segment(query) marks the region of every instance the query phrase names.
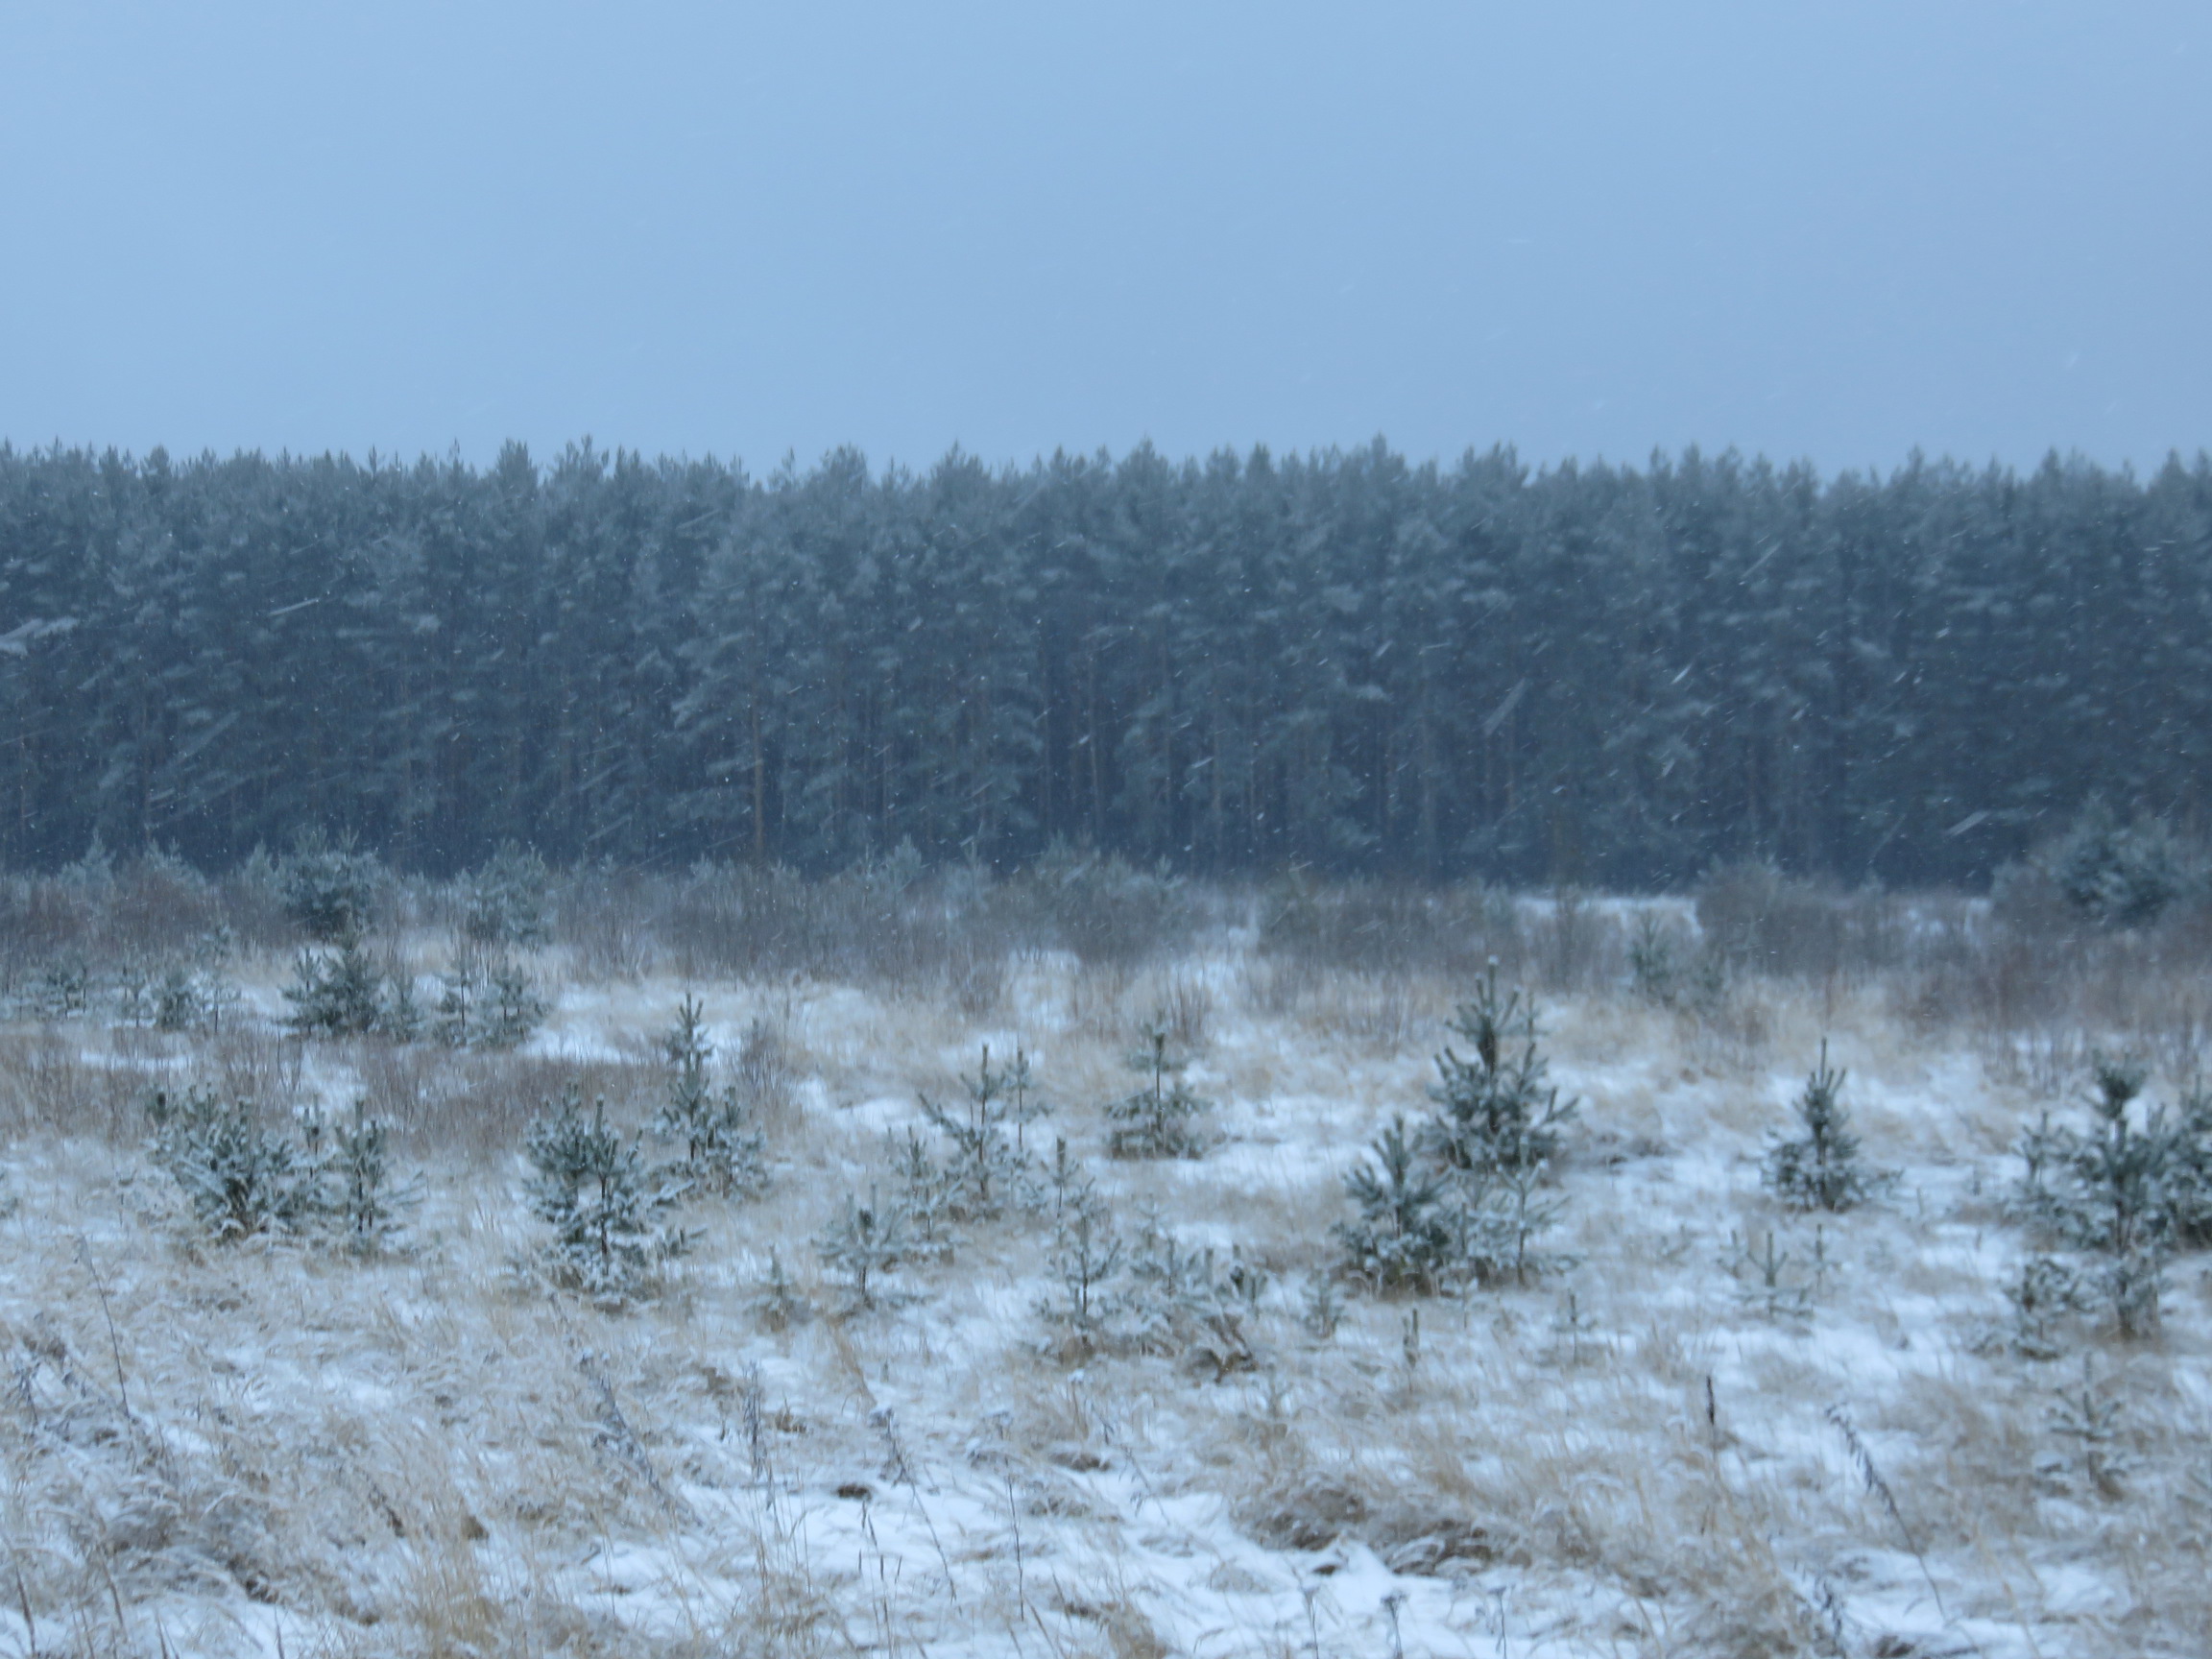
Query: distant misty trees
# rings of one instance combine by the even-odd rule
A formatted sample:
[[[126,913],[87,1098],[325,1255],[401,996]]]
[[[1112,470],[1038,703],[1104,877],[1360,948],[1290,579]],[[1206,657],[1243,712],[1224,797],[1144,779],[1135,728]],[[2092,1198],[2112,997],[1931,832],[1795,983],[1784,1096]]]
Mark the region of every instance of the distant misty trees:
[[[1944,880],[1984,875],[2100,795],[2120,810],[2199,822],[2212,754],[2212,463],[2171,464],[2149,479],[2055,460],[2028,476],[1916,459],[1885,479],[1691,454],[1646,468],[1526,469],[1507,451],[1416,467],[1380,445],[1303,457],[1067,457],[998,470],[955,452],[925,473],[872,471],[851,452],[757,479],[730,465],[572,447],[546,468],[512,446],[493,465],[0,450],[0,859],[30,866],[157,844],[217,865],[323,825],[395,865],[472,867],[510,839],[557,862],[751,860],[827,870],[909,843],[927,860],[1021,863],[1059,841],[1204,873],[1286,867],[1645,885],[1748,855],[1849,879]],[[2128,906],[2105,863],[2081,874]]]

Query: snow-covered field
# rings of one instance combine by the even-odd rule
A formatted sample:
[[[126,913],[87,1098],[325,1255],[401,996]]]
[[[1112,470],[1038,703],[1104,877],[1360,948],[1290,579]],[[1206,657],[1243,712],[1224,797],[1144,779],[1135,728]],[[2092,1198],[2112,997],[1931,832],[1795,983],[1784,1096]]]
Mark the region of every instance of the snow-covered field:
[[[79,1020],[6,1032],[7,1195],[0,1284],[0,1652],[64,1654],[974,1653],[1053,1655],[2201,1654],[2212,1650],[2212,1284],[2201,1257],[2174,1263],[2158,1335],[2124,1343],[2089,1313],[2063,1323],[2052,1358],[2019,1354],[2004,1291],[2030,1245],[2002,1209],[2024,1119],[2072,1110],[2080,1078],[2061,1052],[1993,1051],[1957,1024],[1914,1017],[1896,985],[1741,983],[1718,1015],[1674,1014],[1607,986],[1542,999],[1553,1080],[1583,1101],[1556,1172],[1558,1271],[1456,1297],[1383,1300],[1348,1286],[1333,1335],[1306,1316],[1312,1286],[1337,1266],[1343,1175],[1392,1114],[1420,1112],[1457,986],[1428,974],[1281,974],[1237,930],[1213,931],[1179,961],[1108,971],[1051,954],[1019,959],[978,1015],[926,991],[589,977],[545,965],[557,1012],[518,1056],[289,1043],[276,1035],[277,956],[249,973],[247,1013],[224,1038],[166,1038]],[[1264,1270],[1233,1361],[1108,1341],[1072,1355],[1047,1319],[1049,1221],[1017,1209],[894,1274],[877,1308],[859,1309],[812,1246],[850,1196],[893,1189],[889,1137],[925,1124],[916,1096],[953,1097],[983,1043],[1025,1049],[1052,1113],[1025,1130],[1032,1150],[1064,1136],[1134,1246],[1146,1231]],[[757,1201],[694,1200],[676,1217],[694,1238],[655,1293],[612,1310],[549,1287],[532,1266],[544,1234],[521,1199],[523,1126],[573,1076],[626,1124],[648,1121],[663,1089],[655,1042],[690,991],[726,1059],[758,1021],[790,1074],[765,1124],[772,1185]],[[398,1172],[421,1189],[397,1249],[361,1262],[299,1238],[213,1245],[142,1149],[136,1100],[155,1074],[372,1106],[399,1119]],[[1761,1155],[1826,1037],[1868,1159],[1899,1174],[1884,1198],[1839,1216],[1782,1210],[1761,1186]],[[1177,1006],[1221,1143],[1199,1161],[1110,1160],[1099,1105],[1134,1087],[1122,1062],[1146,1016]],[[766,1297],[773,1250],[793,1294]]]

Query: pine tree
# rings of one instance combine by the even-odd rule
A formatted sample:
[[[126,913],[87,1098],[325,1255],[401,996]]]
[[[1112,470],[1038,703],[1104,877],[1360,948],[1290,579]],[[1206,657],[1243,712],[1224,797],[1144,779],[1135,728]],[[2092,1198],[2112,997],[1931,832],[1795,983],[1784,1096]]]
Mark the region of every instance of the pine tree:
[[[1129,1068],[1149,1077],[1147,1088],[1107,1105],[1105,1114],[1114,1125],[1108,1145],[1115,1156],[1128,1158],[1198,1158],[1213,1142],[1197,1131],[1196,1121],[1214,1103],[1189,1091],[1180,1074],[1186,1062],[1170,1056],[1166,1027],[1156,1022],[1144,1028],[1145,1049],[1128,1058]]]
[[[2191,1242],[2204,1201],[2196,1171],[2212,1163],[2204,1137],[2212,1117],[2193,1098],[2177,1124],[2160,1108],[2148,1112],[2139,1125],[2130,1111],[2146,1081],[2141,1067],[2101,1057],[2094,1062],[2093,1128],[2086,1134],[2049,1126],[2048,1117],[2021,1139],[2020,1150],[2028,1166],[2015,1207],[2045,1234],[2101,1257],[2100,1282],[2123,1335],[2137,1335],[2157,1325],[2165,1262],[2173,1251]]]
[[[1557,1090],[1546,1084],[1547,1064],[1538,1052],[1536,1012],[1518,990],[1501,996],[1495,960],[1472,1000],[1459,1006],[1448,1028],[1470,1042],[1474,1058],[1464,1060],[1448,1045],[1435,1061],[1440,1082],[1431,1093],[1439,1109],[1424,1137],[1424,1148],[1451,1168],[1478,1174],[1511,1171],[1542,1165],[1555,1155],[1560,1130],[1577,1111],[1577,1101],[1560,1102]]]
[[[897,1211],[880,1206],[873,1190],[865,1206],[849,1193],[843,1211],[817,1238],[816,1251],[826,1265],[848,1278],[858,1308],[874,1309],[877,1305],[874,1288],[877,1280],[907,1259],[910,1247]]]
[[[571,1085],[558,1109],[542,1112],[528,1133],[525,1149],[535,1172],[524,1189],[533,1213],[554,1229],[545,1250],[557,1282],[595,1297],[617,1299],[637,1288],[660,1263],[682,1252],[686,1241],[681,1233],[656,1227],[653,1217],[675,1204],[682,1190],[650,1174],[636,1140],[626,1141],[606,1123],[605,1101],[597,1101],[589,1118],[583,1114],[581,1092]]]
[[[662,1036],[662,1050],[668,1070],[666,1099],[656,1123],[657,1132],[684,1146],[680,1168],[693,1190],[727,1197],[755,1195],[765,1187],[764,1139],[751,1127],[750,1114],[734,1084],[713,1090],[708,1069],[714,1050],[707,1039],[701,1004],[687,995],[680,1002],[675,1024]]]
[[[343,947],[359,942],[368,932],[385,873],[373,855],[356,851],[350,837],[333,845],[320,834],[308,834],[283,868],[281,895],[285,914],[316,944]]]
[[[230,1242],[299,1225],[314,1214],[319,1204],[317,1171],[312,1162],[303,1162],[290,1137],[264,1127],[253,1104],[195,1086],[180,1096],[157,1091],[148,1103],[152,1157],[178,1184],[216,1241]]]
[[[367,1115],[366,1101],[356,1101],[350,1123],[331,1130],[328,1150],[320,1147],[320,1125],[310,1146],[326,1188],[325,1208],[347,1251],[370,1257],[386,1250],[398,1234],[400,1209],[413,1201],[413,1192],[396,1192],[391,1187],[389,1164],[390,1125]]]
[[[1850,1129],[1848,1115],[1839,1097],[1846,1073],[1829,1068],[1824,1040],[1817,1064],[1793,1106],[1804,1134],[1795,1138],[1773,1136],[1766,1160],[1765,1180],[1785,1202],[1798,1208],[1842,1212],[1868,1198],[1886,1178],[1859,1163],[1860,1142]]]
[[[1343,1177],[1346,1192],[1360,1211],[1357,1219],[1335,1228],[1351,1271],[1379,1290],[1434,1293],[1456,1273],[1459,1263],[1449,1179],[1420,1156],[1401,1116],[1394,1118],[1371,1149],[1369,1160]]]
[[[294,1007],[287,1022],[301,1034],[334,1038],[366,1034],[380,1029],[386,1011],[381,978],[357,937],[344,940],[333,951],[302,951],[295,965],[295,981],[281,993]]]
[[[1112,1287],[1122,1267],[1124,1251],[1112,1218],[1102,1206],[1094,1204],[1077,1207],[1055,1231],[1046,1263],[1059,1293],[1039,1303],[1039,1312],[1062,1331],[1061,1349],[1070,1358],[1082,1358],[1103,1346],[1108,1336],[1107,1323],[1118,1304]]]
[[[463,932],[471,943],[497,957],[512,950],[541,945],[547,937],[546,912],[550,875],[542,858],[512,840],[502,842],[493,856],[465,879]]]
[[[1043,1109],[1034,1097],[1027,1058],[1019,1046],[1014,1065],[993,1071],[989,1045],[983,1045],[977,1073],[961,1078],[968,1098],[957,1115],[924,1095],[919,1100],[926,1118],[951,1145],[946,1170],[948,1212],[959,1220],[986,1219],[998,1215],[1009,1203],[1022,1200],[1029,1162],[1015,1142],[1025,1112],[1034,1118]]]

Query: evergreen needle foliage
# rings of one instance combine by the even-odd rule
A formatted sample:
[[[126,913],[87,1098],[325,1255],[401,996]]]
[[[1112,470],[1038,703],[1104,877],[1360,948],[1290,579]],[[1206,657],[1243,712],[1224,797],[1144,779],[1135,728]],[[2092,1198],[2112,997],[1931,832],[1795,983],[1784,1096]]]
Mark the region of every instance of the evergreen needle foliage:
[[[1538,1052],[1536,1011],[1518,989],[1502,996],[1495,961],[1471,1000],[1460,1005],[1447,1028],[1469,1043],[1473,1057],[1464,1059],[1448,1045],[1435,1061],[1440,1082],[1431,1093],[1439,1109],[1425,1134],[1425,1149],[1455,1169],[1483,1174],[1510,1171],[1542,1164],[1554,1155],[1560,1131],[1578,1109],[1575,1100],[1560,1101],[1557,1091],[1546,1084],[1547,1064]]]
[[[543,1022],[551,1010],[524,970],[504,955],[483,960],[468,960],[444,977],[444,988],[432,1030],[438,1040],[449,1046],[505,1050],[520,1046]]]
[[[1056,1231],[1047,1258],[1048,1271],[1058,1292],[1040,1304],[1039,1312],[1061,1332],[1059,1349],[1064,1358],[1082,1358],[1101,1349],[1108,1340],[1108,1320],[1118,1306],[1112,1287],[1123,1265],[1124,1249],[1111,1216],[1101,1205],[1085,1205],[1075,1210]]]
[[[1887,1178],[1865,1167],[1859,1160],[1860,1142],[1852,1131],[1839,1094],[1847,1074],[1829,1066],[1826,1042],[1822,1041],[1818,1062],[1793,1107],[1804,1134],[1796,1137],[1773,1136],[1765,1164],[1764,1178],[1784,1202],[1800,1209],[1843,1212],[1867,1199]]]
[[[586,1117],[580,1092],[571,1086],[558,1108],[542,1114],[528,1133],[525,1151],[534,1171],[524,1189],[533,1213],[554,1230],[545,1249],[557,1282],[597,1298],[618,1299],[639,1287],[655,1268],[685,1248],[682,1233],[657,1227],[653,1218],[675,1204],[683,1190],[649,1173],[636,1138],[628,1141],[607,1124],[603,1099]]]
[[[358,937],[349,937],[331,950],[302,951],[297,960],[294,983],[283,990],[283,996],[294,1007],[287,1022],[301,1034],[331,1038],[362,1035],[380,1030],[387,1021],[381,974],[373,968]]]
[[[1197,1130],[1196,1119],[1212,1108],[1213,1102],[1189,1091],[1180,1074],[1189,1062],[1170,1053],[1168,1028],[1156,1021],[1143,1029],[1145,1048],[1128,1058],[1129,1068],[1148,1077],[1147,1087],[1107,1105],[1106,1114],[1113,1126],[1108,1142],[1114,1156],[1125,1158],[1193,1158],[1202,1157],[1212,1142]]]
[[[511,840],[502,843],[493,857],[465,879],[462,929],[468,941],[495,955],[543,944],[547,936],[546,907],[551,876],[543,860],[535,853]]]
[[[715,1091],[708,1070],[714,1049],[706,1038],[702,1005],[686,995],[680,1003],[675,1024],[662,1037],[662,1050],[668,1070],[667,1097],[656,1123],[657,1132],[684,1147],[680,1167],[687,1183],[695,1190],[723,1196],[755,1196],[766,1187],[763,1137],[753,1129],[748,1106],[733,1083]]]
[[[1538,1050],[1535,1012],[1520,992],[1501,993],[1495,961],[1471,1000],[1459,1007],[1449,1028],[1470,1044],[1469,1059],[1447,1046],[1436,1062],[1440,1083],[1430,1092],[1435,1110],[1414,1130],[1397,1117],[1344,1185],[1359,1214],[1336,1229],[1347,1271],[1380,1292],[1431,1294],[1472,1284],[1494,1285],[1509,1276],[1517,1283],[1565,1264],[1565,1258],[1537,1250],[1535,1240],[1557,1221],[1560,1206],[1543,1186],[1561,1129],[1577,1109],[1545,1082],[1547,1064]]]
[[[1455,1275],[1457,1265],[1449,1179],[1418,1154],[1402,1116],[1394,1118],[1374,1145],[1369,1160],[1345,1177],[1346,1191],[1360,1211],[1358,1218],[1335,1229],[1352,1271],[1379,1290],[1433,1293]]]
[[[320,1179],[320,1203],[324,1218],[348,1252],[360,1256],[375,1256],[389,1247],[398,1234],[400,1211],[415,1202],[415,1190],[396,1191],[390,1182],[388,1124],[368,1115],[366,1101],[356,1101],[350,1121],[326,1130],[319,1113],[305,1113],[301,1116],[307,1156]]]
[[[923,1095],[919,1101],[926,1117],[950,1145],[944,1175],[944,1208],[953,1218],[971,1220],[998,1216],[1010,1202],[1025,1201],[1029,1161],[1017,1144],[1021,1125],[1048,1110],[1036,1095],[1026,1054],[1018,1046],[1014,1063],[994,1071],[986,1043],[976,1074],[961,1078],[968,1098],[956,1113]]]
[[[907,1259],[910,1247],[898,1212],[880,1205],[873,1189],[865,1205],[848,1193],[843,1211],[818,1238],[815,1249],[826,1266],[846,1278],[859,1309],[873,1309],[877,1306],[876,1286],[880,1277]]]
[[[2099,1056],[2093,1066],[2095,1086],[2088,1132],[2051,1126],[2047,1113],[2022,1136],[2017,1148],[2027,1168],[2014,1202],[2019,1214],[2050,1238],[2092,1254],[2100,1262],[2095,1277],[2124,1336],[2145,1334],[2158,1323],[2164,1263],[2175,1251],[2203,1245],[2212,1210],[2212,1103],[2200,1095],[2189,1096],[2176,1118],[2158,1106],[2137,1117],[2133,1109],[2146,1077],[2141,1067]]]
[[[319,1209],[318,1171],[311,1162],[304,1161],[289,1137],[264,1126],[252,1103],[194,1085],[180,1097],[156,1091],[146,1109],[153,1135],[150,1151],[155,1163],[173,1177],[212,1237],[219,1242],[232,1242],[301,1223]]]
[[[373,856],[356,851],[349,838],[333,845],[313,831],[301,838],[297,853],[282,866],[281,900],[286,916],[314,943],[343,947],[359,943],[369,931],[378,893],[385,879],[382,868]]]

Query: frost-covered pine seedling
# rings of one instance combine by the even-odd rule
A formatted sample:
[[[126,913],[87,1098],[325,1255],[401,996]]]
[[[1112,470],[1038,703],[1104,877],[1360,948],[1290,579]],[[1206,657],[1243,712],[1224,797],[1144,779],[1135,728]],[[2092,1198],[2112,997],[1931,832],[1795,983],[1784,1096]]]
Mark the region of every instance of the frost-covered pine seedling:
[[[1227,1265],[1221,1264],[1214,1248],[1187,1249],[1171,1232],[1147,1224],[1128,1263],[1127,1289],[1122,1298],[1137,1346],[1150,1353],[1171,1355],[1204,1365],[1215,1381],[1235,1372],[1251,1369],[1257,1362],[1244,1322],[1257,1311],[1266,1277],[1234,1250]]]
[[[1865,1200],[1886,1182],[1887,1175],[1864,1166],[1859,1160],[1860,1142],[1852,1131],[1839,1094],[1847,1074],[1828,1066],[1826,1042],[1821,1043],[1819,1061],[1793,1105],[1803,1133],[1797,1137],[1773,1136],[1766,1160],[1764,1177],[1783,1201],[1797,1208],[1841,1213]]]
[[[1540,1165],[1555,1155],[1560,1131],[1577,1110],[1576,1100],[1560,1101],[1557,1090],[1545,1082],[1548,1066],[1538,1051],[1536,1011],[1518,990],[1501,995],[1495,961],[1471,1000],[1460,1005],[1447,1028],[1471,1044],[1473,1058],[1463,1058],[1448,1045],[1435,1061],[1440,1082],[1431,1091],[1438,1109],[1424,1138],[1424,1149],[1454,1169],[1476,1172],[1505,1171]]]
[[[1326,1273],[1313,1275],[1308,1282],[1301,1305],[1301,1322],[1310,1334],[1321,1341],[1333,1340],[1343,1318],[1344,1308],[1332,1278]]]
[[[1449,1179],[1419,1155],[1401,1117],[1394,1118],[1372,1148],[1369,1160],[1344,1177],[1345,1190],[1359,1211],[1358,1217],[1334,1230],[1344,1247],[1347,1268],[1378,1291],[1433,1293],[1455,1276],[1461,1258]]]
[[[859,1309],[876,1308],[875,1281],[909,1258],[909,1244],[897,1210],[880,1205],[873,1189],[865,1205],[849,1193],[843,1211],[817,1238],[815,1249],[826,1266],[846,1278]]]
[[[2200,886],[2200,876],[2178,839],[2162,820],[2145,818],[2124,826],[2102,800],[2091,800],[2063,837],[2040,856],[2039,861],[2066,899],[2087,917],[2103,926],[2123,928],[2148,925],[2182,896]]]
[[[2085,1304],[2077,1276],[2065,1262],[2047,1255],[2034,1255],[2024,1262],[2013,1282],[2006,1287],[2006,1296],[2014,1308],[2014,1327],[2009,1346],[2028,1358],[2046,1359],[2056,1358],[2061,1351],[2053,1323],[2067,1313],[2082,1311]]]
[[[653,1218],[673,1206],[681,1195],[681,1185],[661,1180],[646,1168],[637,1139],[627,1141],[606,1123],[605,1101],[597,1101],[589,1118],[583,1113],[581,1092],[571,1086],[557,1110],[543,1114],[529,1131],[525,1150],[535,1172],[524,1189],[533,1213],[554,1229],[545,1250],[557,1282],[593,1296],[617,1298],[639,1287],[655,1268],[685,1248],[684,1234],[656,1226]]]
[[[316,944],[342,946],[358,943],[368,932],[384,875],[374,856],[356,852],[349,840],[331,845],[319,836],[309,836],[284,864],[281,878],[281,902],[286,915]]]
[[[1022,1197],[1028,1162],[1015,1142],[1025,1110],[1031,1118],[1044,1110],[1036,1098],[1025,1053],[1018,1047],[1014,1065],[994,1071],[988,1044],[983,1046],[977,1073],[960,1078],[968,1097],[956,1112],[921,1095],[922,1112],[951,1146],[944,1173],[948,1213],[959,1220],[990,1219]]]
[[[2103,1258],[2097,1277],[2123,1334],[2137,1335],[2157,1324],[2164,1262],[2170,1252],[2197,1240],[2204,1198],[2198,1171],[2209,1162],[2205,1132],[2212,1116],[2194,1097],[2176,1123],[2161,1108],[2149,1111],[2138,1124],[2131,1109],[2146,1080],[2142,1067],[2100,1057],[2094,1063],[2093,1125],[2087,1134],[2050,1126],[2047,1116],[2023,1136],[2018,1148],[2028,1168],[2014,1205],[2020,1214],[2048,1235]]]
[[[1574,1257],[1536,1249],[1535,1240],[1556,1224],[1563,1203],[1545,1190],[1543,1165],[1525,1165],[1481,1178],[1465,1172],[1455,1177],[1459,1195],[1452,1211],[1455,1245],[1463,1271],[1482,1286],[1495,1286],[1510,1276],[1518,1286],[1538,1275],[1560,1271],[1574,1264]]]
[[[325,1220],[348,1253],[365,1257],[380,1254],[394,1242],[400,1231],[399,1213],[415,1201],[415,1190],[395,1190],[390,1182],[389,1152],[390,1125],[368,1115],[365,1101],[356,1100],[350,1122],[326,1130],[318,1114],[301,1115],[306,1154],[319,1181],[319,1204]]]
[[[1073,1211],[1056,1231],[1046,1262],[1056,1292],[1040,1301],[1036,1310],[1057,1333],[1053,1347],[1063,1358],[1081,1359],[1102,1350],[1109,1341],[1108,1322],[1118,1305],[1113,1287],[1122,1268],[1124,1252],[1111,1214],[1099,1204],[1086,1204]]]
[[[467,963],[444,976],[441,999],[430,1030],[446,1046],[507,1050],[519,1046],[541,1025],[551,1009],[524,970],[503,956],[485,963]]]
[[[667,1096],[656,1124],[659,1133],[684,1146],[681,1171],[695,1190],[722,1196],[751,1196],[765,1189],[764,1139],[752,1129],[747,1106],[733,1084],[713,1090],[708,1068],[714,1050],[706,1038],[702,1006],[688,995],[680,1002],[676,1022],[662,1037],[662,1049],[668,1068]]]
[[[357,937],[342,942],[335,950],[302,952],[297,960],[294,983],[283,990],[283,997],[294,1006],[287,1022],[302,1035],[332,1037],[361,1035],[381,1029],[386,1011],[381,979]]]
[[[544,1021],[550,1009],[527,974],[516,962],[504,960],[493,963],[487,973],[487,991],[480,1000],[472,1046],[494,1049],[513,1049],[526,1041]]]
[[[196,1214],[217,1242],[230,1242],[296,1225],[314,1213],[318,1204],[318,1170],[302,1159],[289,1137],[264,1127],[253,1105],[194,1085],[180,1096],[157,1091],[147,1105],[153,1161],[178,1183]]]
[[[1213,1142],[1197,1128],[1197,1120],[1214,1103],[1190,1092],[1179,1073],[1189,1062],[1170,1055],[1166,1026],[1156,1022],[1144,1028],[1145,1049],[1130,1057],[1129,1068],[1149,1077],[1148,1086],[1105,1107],[1112,1128],[1108,1145],[1114,1156],[1125,1158],[1201,1158]]]
[[[805,1298],[789,1279],[777,1250],[771,1246],[768,1271],[761,1281],[752,1305],[755,1315],[764,1328],[773,1332],[782,1332],[805,1321],[811,1311]]]
[[[465,879],[462,929],[468,940],[494,954],[543,944],[547,936],[546,910],[551,878],[544,861],[535,853],[511,840],[502,843],[493,857]]]
[[[917,1254],[949,1260],[959,1242],[950,1225],[952,1198],[951,1182],[932,1159],[919,1133],[910,1128],[902,1139],[894,1139],[892,1145],[892,1168],[899,1181],[898,1210]]]

